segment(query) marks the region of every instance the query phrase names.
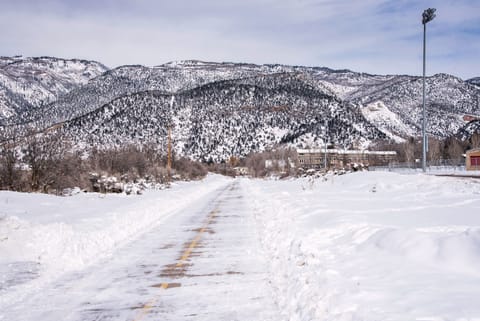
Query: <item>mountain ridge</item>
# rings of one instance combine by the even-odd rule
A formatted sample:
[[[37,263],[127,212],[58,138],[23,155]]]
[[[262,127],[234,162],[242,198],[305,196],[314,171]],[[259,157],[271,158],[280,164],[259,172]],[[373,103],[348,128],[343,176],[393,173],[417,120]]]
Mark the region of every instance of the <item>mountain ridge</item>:
[[[186,125],[178,127],[177,135],[181,135],[175,148],[179,154],[205,159],[210,151],[215,160],[228,158],[228,150],[244,155],[250,151],[262,150],[280,144],[299,146],[314,146],[324,144],[325,140],[346,148],[366,146],[379,139],[388,139],[399,141],[411,136],[419,136],[421,117],[422,77],[405,75],[376,75],[343,69],[336,70],[325,67],[292,66],[275,64],[263,65],[244,63],[223,63],[187,60],[170,62],[152,67],[137,65],[125,65],[99,72],[83,83],[73,86],[48,103],[39,103],[21,111],[13,118],[17,124],[27,124],[40,129],[63,123],[72,133],[63,132],[79,145],[94,147],[112,144],[113,138],[110,133],[108,141],[93,137],[93,132],[102,126],[125,126],[130,132],[108,127],[107,132],[115,132],[127,143],[130,137],[150,137],[153,142],[164,145],[164,137],[168,124],[152,124],[149,120],[136,115],[134,109],[141,110],[164,122],[177,114],[168,110],[171,98],[180,100],[177,104],[188,121]],[[428,133],[437,137],[446,137],[458,134],[468,124],[465,115],[473,119],[480,116],[478,101],[480,89],[475,83],[475,79],[466,81],[454,76],[440,73],[426,78],[427,87]],[[77,127],[82,124],[88,127],[96,123],[91,115],[104,116],[107,105],[115,118],[122,119],[121,123],[98,121],[90,133]],[[255,132],[251,135],[238,128],[240,114],[254,126],[266,132],[265,136]],[[216,123],[227,127],[213,131],[197,124],[207,119],[214,128]],[[200,134],[216,137],[211,143],[191,137]],[[296,111],[299,115],[290,115],[294,121],[285,120],[285,111]],[[314,97],[321,94],[329,97],[327,105]],[[151,128],[155,128],[161,137],[155,140]],[[133,127],[128,119],[123,119],[122,114],[132,116]],[[233,135],[231,139],[223,139],[218,135]],[[235,128],[239,129],[243,135],[233,134]],[[234,117],[230,123],[221,117]],[[258,141],[254,148],[251,142],[254,138]],[[233,112],[232,116],[225,115],[226,110]],[[196,99],[191,97],[193,91],[197,93]],[[147,104],[159,104],[156,109]],[[343,122],[338,119],[339,115],[345,118]],[[137,119],[142,119],[146,124],[139,123]],[[208,111],[210,116],[205,116],[203,111]],[[348,137],[341,132],[348,133],[353,137]],[[234,147],[235,139],[240,147]],[[472,130],[463,130],[466,134]],[[106,133],[99,131],[99,136]]]
[[[69,92],[73,89],[81,86],[85,84],[92,78],[93,78],[109,69],[105,66],[97,62],[78,59],[66,59],[51,57],[30,57],[17,56],[13,57],[0,57],[0,117],[0,121],[5,121],[10,118],[52,102],[58,99],[58,97]]]

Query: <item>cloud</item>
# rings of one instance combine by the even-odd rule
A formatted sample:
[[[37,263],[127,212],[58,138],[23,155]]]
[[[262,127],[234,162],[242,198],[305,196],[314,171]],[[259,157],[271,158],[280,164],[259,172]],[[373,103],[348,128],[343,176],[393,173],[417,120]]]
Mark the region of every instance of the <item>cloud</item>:
[[[2,54],[46,55],[95,59],[112,67],[123,64],[157,65],[172,60],[191,59],[323,66],[384,74],[421,74],[422,35],[421,12],[429,6],[437,7],[438,17],[428,24],[428,74],[447,72],[466,78],[477,76],[480,69],[478,59],[479,48],[480,2],[471,0],[449,1],[434,0],[427,4],[422,1],[404,0],[391,1],[379,0],[348,1],[342,0],[204,0],[200,1],[186,0],[169,1],[140,0],[136,1],[118,0],[92,0],[74,1],[46,0],[41,2],[24,0],[6,3],[0,13]]]

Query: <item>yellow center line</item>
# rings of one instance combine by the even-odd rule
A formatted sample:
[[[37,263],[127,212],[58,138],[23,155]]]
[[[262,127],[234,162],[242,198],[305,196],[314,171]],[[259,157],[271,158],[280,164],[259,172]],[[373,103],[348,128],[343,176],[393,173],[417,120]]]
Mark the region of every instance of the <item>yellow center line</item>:
[[[193,250],[197,245],[201,238],[203,233],[206,231],[208,226],[214,218],[217,213],[218,213],[218,209],[213,209],[210,213],[203,227],[199,231],[195,238],[191,242],[178,261],[175,267],[180,267],[184,265],[185,261],[187,261],[191,254]],[[137,316],[133,321],[141,321],[148,313],[154,306],[160,297],[160,293],[146,304],[142,306],[141,310]],[[164,290],[168,289],[170,283],[162,283],[160,288]]]

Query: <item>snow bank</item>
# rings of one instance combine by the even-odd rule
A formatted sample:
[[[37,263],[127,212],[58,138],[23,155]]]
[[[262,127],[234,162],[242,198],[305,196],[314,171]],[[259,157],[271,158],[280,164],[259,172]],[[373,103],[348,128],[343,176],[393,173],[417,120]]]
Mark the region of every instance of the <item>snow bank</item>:
[[[478,303],[480,288],[480,181],[419,175],[402,175],[393,173],[365,172],[329,178],[325,181],[292,180],[288,181],[243,181],[242,185],[249,192],[259,225],[259,230],[270,264],[272,283],[276,289],[278,305],[288,320],[480,320],[480,307]]]
[[[210,175],[202,181],[174,183],[171,189],[159,191],[147,191],[144,195],[134,196],[115,194],[80,194],[70,197],[61,197],[39,194],[26,194],[0,191],[0,295],[0,306],[19,300],[31,290],[46,282],[58,277],[65,272],[80,269],[96,261],[109,255],[118,247],[159,224],[167,217],[198,200],[231,180],[218,175]]]

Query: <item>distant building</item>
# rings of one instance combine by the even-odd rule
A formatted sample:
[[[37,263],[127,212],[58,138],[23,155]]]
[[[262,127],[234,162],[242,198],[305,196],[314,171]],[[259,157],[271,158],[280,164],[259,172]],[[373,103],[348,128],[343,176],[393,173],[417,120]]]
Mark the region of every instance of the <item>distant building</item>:
[[[477,149],[472,149],[467,151],[466,154],[466,169],[469,170],[480,170],[480,148],[475,148]]]
[[[358,150],[322,149],[298,149],[297,151],[300,167],[311,168],[320,168],[324,167],[333,168],[343,168],[355,163],[370,166],[386,166],[397,161],[397,153],[394,151],[380,151]]]

